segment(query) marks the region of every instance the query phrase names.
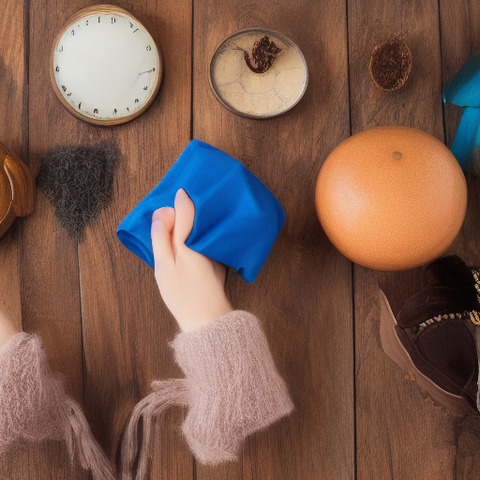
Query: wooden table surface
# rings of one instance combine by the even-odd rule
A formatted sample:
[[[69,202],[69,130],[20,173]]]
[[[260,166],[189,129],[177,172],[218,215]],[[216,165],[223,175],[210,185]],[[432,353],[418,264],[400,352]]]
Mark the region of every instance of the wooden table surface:
[[[274,192],[288,214],[286,223],[258,279],[252,285],[231,274],[226,287],[234,306],[254,312],[263,322],[277,366],[287,382],[297,410],[287,419],[247,440],[240,461],[214,468],[196,464],[178,429],[186,412],[179,408],[167,411],[158,421],[149,479],[241,480],[305,480],[382,479],[417,480],[480,479],[478,418],[458,418],[439,409],[384,355],[379,346],[378,289],[382,284],[397,305],[419,281],[419,271],[381,273],[353,265],[329,243],[316,218],[314,202],[315,179],[328,153],[347,136],[378,125],[404,125],[422,128],[451,146],[458,120],[458,110],[442,104],[442,87],[480,45],[480,2],[469,0],[277,0],[270,2],[243,0],[121,0],[113,2],[131,12],[146,25],[164,52],[165,76],[159,96],[147,112],[129,124],[101,128],[81,122],[66,112],[55,96],[49,80],[49,53],[54,36],[75,11],[92,3],[87,0],[3,0],[0,21],[0,141],[26,161],[37,173],[41,157],[55,145],[94,145],[104,139],[116,140],[123,156],[114,181],[114,200],[78,243],[71,240],[57,221],[51,204],[38,192],[35,213],[17,223],[0,242],[0,301],[19,327],[42,336],[52,368],[63,375],[69,394],[83,405],[95,435],[113,461],[125,421],[134,404],[150,391],[150,381],[182,375],[167,344],[176,334],[175,322],[160,300],[151,269],[122,246],[115,236],[118,223],[165,174],[192,137],[207,141],[240,160]],[[307,93],[296,109],[278,118],[263,121],[241,118],[227,111],[214,98],[208,82],[208,64],[221,39],[238,30],[258,25],[280,31],[294,40],[303,51],[311,74]],[[90,479],[77,464],[71,466],[63,443],[50,443],[19,448],[0,463],[1,480]],[[405,88],[393,94],[380,94],[372,86],[367,69],[370,52],[392,32],[404,32],[413,55],[413,71]],[[480,189],[478,180],[469,177],[469,206],[465,225],[450,251],[475,264],[480,257]]]

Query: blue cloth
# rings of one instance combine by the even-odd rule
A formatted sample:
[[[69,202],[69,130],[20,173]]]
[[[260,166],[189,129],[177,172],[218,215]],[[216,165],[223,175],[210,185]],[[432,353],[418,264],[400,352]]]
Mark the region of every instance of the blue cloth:
[[[454,142],[452,146],[452,151],[464,171],[467,171],[474,151],[480,147],[480,53],[478,53],[467,60],[460,70],[454,77],[450,83],[445,86],[443,93],[443,101],[451,103],[464,108],[463,114],[459,124]]]
[[[192,230],[186,242],[188,247],[237,270],[246,281],[253,282],[267,258],[285,220],[285,213],[273,194],[264,186],[262,182],[238,161],[216,148],[197,140],[192,140],[172,167],[160,182],[130,213],[120,224],[117,231],[118,238],[129,249],[153,268],[154,261],[150,233],[153,212],[158,208],[168,206],[173,207],[176,192],[181,188],[185,189],[195,205],[195,217]]]
[[[464,171],[468,171],[474,150],[480,146],[480,140],[479,136],[480,130],[480,108],[470,107],[466,107],[463,112],[451,150],[454,155],[457,159],[460,165]]]

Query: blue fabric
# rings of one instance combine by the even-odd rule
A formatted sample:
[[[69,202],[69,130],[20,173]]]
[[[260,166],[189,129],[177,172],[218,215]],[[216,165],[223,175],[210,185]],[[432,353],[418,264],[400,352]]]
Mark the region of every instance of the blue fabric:
[[[173,207],[175,195],[179,188],[185,189],[195,205],[195,217],[192,231],[186,242],[188,247],[237,270],[246,281],[253,282],[267,258],[285,220],[285,213],[273,194],[264,186],[262,182],[239,162],[218,149],[198,140],[192,140],[172,167],[160,182],[130,213],[120,224],[117,231],[118,238],[129,249],[153,268],[154,261],[150,234],[152,214],[158,208],[168,206]]]
[[[454,77],[449,84],[446,85],[444,89],[443,96],[444,102],[448,102],[463,107],[480,107],[480,53],[477,53],[468,59],[459,71]]]
[[[459,124],[454,142],[452,146],[452,151],[464,171],[468,170],[474,150],[480,148],[480,52],[470,57],[455,76],[450,83],[445,86],[443,93],[443,101],[451,103],[461,107],[465,107],[461,120]]]
[[[468,170],[474,149],[479,147],[480,119],[480,108],[470,107],[466,107],[460,121],[452,148],[452,152],[457,159],[464,172]]]

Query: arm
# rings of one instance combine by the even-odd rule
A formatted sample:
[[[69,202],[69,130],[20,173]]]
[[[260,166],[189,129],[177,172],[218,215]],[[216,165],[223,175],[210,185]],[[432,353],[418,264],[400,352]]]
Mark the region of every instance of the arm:
[[[173,403],[187,405],[189,410],[182,428],[186,440],[198,460],[207,464],[236,460],[243,440],[250,434],[271,424],[289,413],[293,408],[285,383],[277,371],[265,335],[258,319],[250,313],[233,309],[225,294],[225,267],[184,245],[194,223],[195,207],[185,191],[178,190],[175,200],[175,208],[163,208],[154,212],[151,233],[155,262],[155,276],[162,297],[182,330],[171,343],[176,361],[185,375],[184,379],[157,381],[152,384],[153,392],[135,407],[124,438],[123,471],[126,480],[137,464],[137,479],[142,479],[146,469],[148,448],[142,447],[138,461],[134,460],[138,452],[135,440],[138,423],[142,417],[144,425],[149,425],[151,417]]]
[[[133,411],[124,432],[121,457],[121,480],[143,479],[148,468],[148,460],[152,446],[153,418],[172,405],[179,404],[189,407],[182,429],[184,436],[196,458],[202,463],[214,464],[237,459],[243,441],[247,436],[289,414],[293,408],[285,383],[276,369],[265,335],[257,318],[250,313],[233,309],[225,294],[225,267],[185,246],[185,242],[193,226],[195,211],[193,203],[183,190],[178,190],[175,200],[175,208],[161,208],[153,213],[151,234],[155,263],[155,275],[161,296],[182,330],[171,343],[176,361],[184,373],[185,378],[156,381],[152,383],[153,392],[138,402]]]

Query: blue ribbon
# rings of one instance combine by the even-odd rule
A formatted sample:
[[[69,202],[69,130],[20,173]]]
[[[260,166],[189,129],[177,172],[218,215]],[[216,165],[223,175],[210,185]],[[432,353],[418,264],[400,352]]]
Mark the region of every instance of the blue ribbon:
[[[460,70],[454,77],[450,83],[445,86],[443,93],[443,101],[465,108],[463,112],[452,147],[452,151],[464,171],[468,171],[474,150],[480,148],[480,51],[466,61]]]

